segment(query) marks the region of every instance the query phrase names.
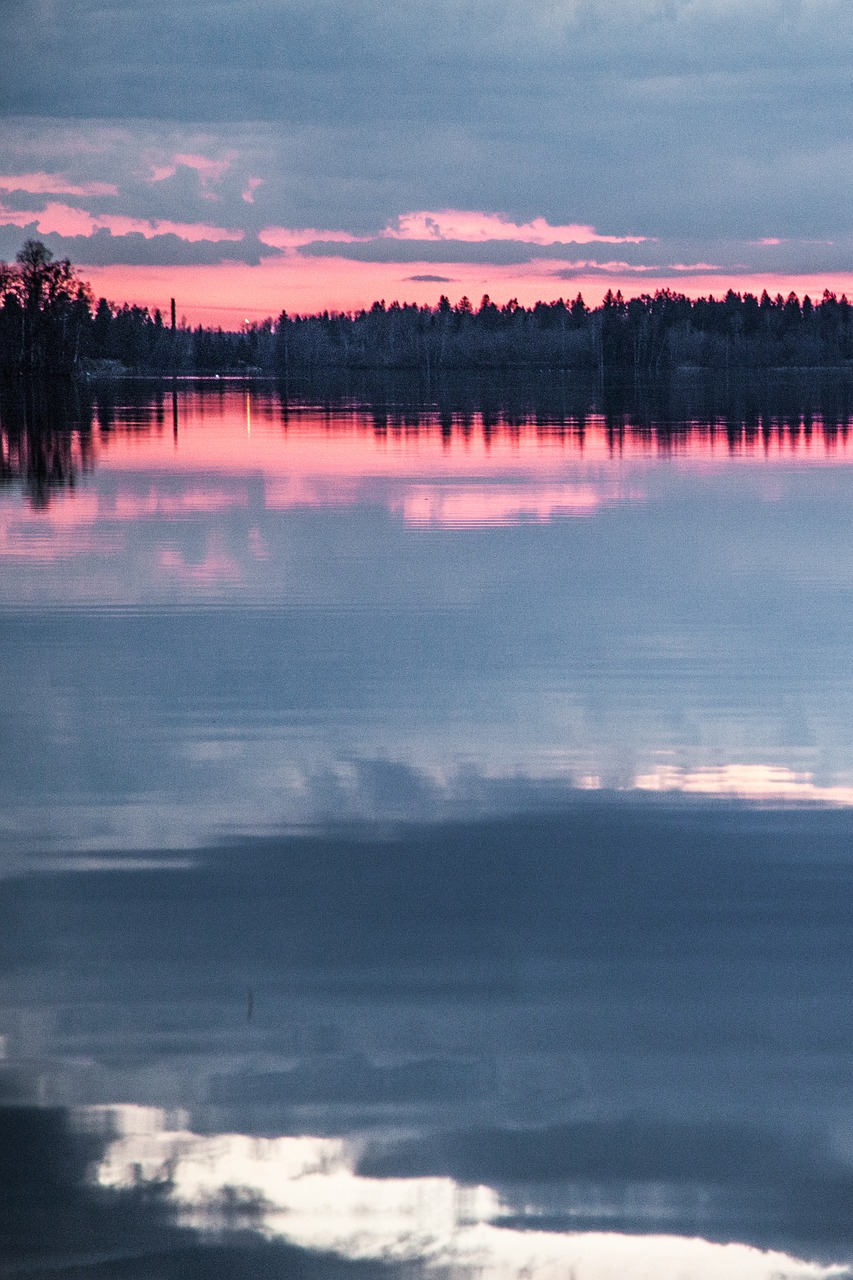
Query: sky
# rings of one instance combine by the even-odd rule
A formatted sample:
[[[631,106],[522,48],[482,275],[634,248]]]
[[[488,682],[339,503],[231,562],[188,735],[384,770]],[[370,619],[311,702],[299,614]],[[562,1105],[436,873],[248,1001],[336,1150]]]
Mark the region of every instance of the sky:
[[[844,0],[424,0],[246,0],[238,5],[206,0],[136,5],[109,0],[0,0],[0,258],[11,259],[30,235],[77,263],[98,294],[166,307],[172,295],[188,320],[233,325],[269,314],[360,307],[378,298],[425,302],[489,293],[496,302],[583,295],[594,302],[610,286],[632,294],[667,286],[700,295],[728,288],[821,294],[825,287],[853,292],[853,218],[850,201],[853,10]]]

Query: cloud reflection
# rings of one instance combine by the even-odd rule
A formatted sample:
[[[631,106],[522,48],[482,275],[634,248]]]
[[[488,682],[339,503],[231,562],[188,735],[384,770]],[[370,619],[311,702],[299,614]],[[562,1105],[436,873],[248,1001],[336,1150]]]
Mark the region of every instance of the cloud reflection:
[[[118,1127],[132,1115],[150,1118],[140,1109],[38,1107],[22,1098],[14,1104],[0,1105],[0,1245],[4,1277],[64,1275],[78,1280],[106,1276],[113,1280],[176,1280],[276,1280],[295,1273],[310,1280],[391,1280],[396,1270],[383,1260],[374,1265],[349,1263],[345,1258],[301,1250],[280,1240],[267,1241],[262,1230],[262,1205],[239,1189],[219,1186],[215,1202],[207,1201],[203,1232],[182,1224],[173,1190],[174,1178],[170,1167],[153,1170],[142,1159],[118,1187],[96,1173]]]
[[[731,765],[688,770],[672,766],[660,766],[650,773],[638,775],[633,784],[640,790],[663,792],[679,792],[720,796],[730,796],[771,802],[818,803],[849,806],[853,805],[853,785],[819,785],[809,773],[796,773],[783,767],[758,764]]]
[[[370,1178],[354,1172],[354,1148],[339,1140],[308,1137],[262,1139],[227,1133],[205,1136],[177,1126],[162,1112],[133,1106],[66,1109],[21,1104],[0,1106],[0,1188],[3,1194],[2,1236],[5,1268],[9,1275],[69,1274],[80,1278],[105,1274],[124,1280],[143,1274],[157,1280],[177,1276],[215,1280],[270,1279],[294,1272],[311,1280],[369,1280],[446,1272],[504,1280],[529,1276],[557,1280],[568,1272],[579,1280],[645,1280],[650,1274],[677,1274],[687,1280],[818,1280],[851,1275],[844,1265],[809,1263],[783,1252],[662,1235],[639,1237],[616,1233],[521,1231],[502,1225],[503,1205],[491,1187],[462,1185],[448,1177]]]
[[[636,488],[626,491],[619,486],[604,484],[598,486],[584,485],[538,486],[508,484],[478,487],[467,485],[456,487],[414,485],[402,498],[390,498],[390,510],[399,510],[407,524],[418,526],[435,526],[451,528],[471,528],[547,521],[558,518],[592,516],[601,506],[640,500],[643,494]]]
[[[614,1275],[640,1280],[654,1272],[698,1280],[769,1280],[783,1274],[791,1280],[849,1275],[846,1266],[803,1262],[778,1251],[765,1252],[742,1244],[718,1244],[664,1234],[642,1237],[611,1232],[519,1230],[500,1224],[507,1213],[493,1187],[460,1183],[446,1176],[369,1177],[355,1171],[356,1147],[340,1140],[308,1137],[248,1138],[238,1134],[198,1135],[186,1130],[170,1131],[155,1114],[125,1108],[122,1114],[124,1133],[107,1150],[96,1175],[101,1186],[129,1190],[139,1185],[139,1178],[167,1184],[181,1224],[206,1231],[242,1203],[253,1207],[253,1227],[269,1239],[281,1238],[304,1249],[334,1253],[348,1259],[414,1263],[501,1280],[533,1275],[546,1280],[569,1273],[579,1280],[611,1280]]]
[[[853,1149],[849,1119],[851,928],[850,812],[598,795],[550,809],[443,822],[346,824],[198,849],[191,859],[126,859],[0,881],[0,1021],[10,1068],[37,1081],[41,1095],[77,1107],[78,1147],[61,1106],[31,1121],[50,1130],[31,1181],[45,1184],[41,1205],[73,1186],[78,1206],[95,1194],[109,1242],[111,1206],[147,1213],[144,1223],[218,1244],[235,1232],[348,1261],[389,1259],[509,1278],[573,1267],[580,1276],[679,1274],[698,1277],[832,1274],[792,1259],[840,1263],[853,1257]],[[18,1141],[0,1145],[0,1176],[27,1149]],[[100,1172],[95,1189],[79,1190],[93,1161]],[[174,1108],[169,1115],[137,1105],[155,1099]],[[108,1098],[127,1100],[119,1110],[87,1105]]]

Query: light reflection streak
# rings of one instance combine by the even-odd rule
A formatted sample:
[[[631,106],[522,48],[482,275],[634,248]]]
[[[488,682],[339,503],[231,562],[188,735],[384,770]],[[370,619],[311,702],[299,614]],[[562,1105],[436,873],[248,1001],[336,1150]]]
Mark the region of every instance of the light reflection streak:
[[[634,785],[637,789],[658,792],[669,791],[712,796],[722,796],[759,801],[813,803],[846,807],[853,805],[853,785],[836,784],[822,785],[815,782],[811,774],[765,764],[731,764],[687,769],[671,765],[663,765],[635,778]]]
[[[164,1112],[132,1106],[91,1109],[82,1115],[83,1125],[112,1117],[121,1134],[110,1144],[97,1170],[97,1182],[108,1188],[134,1188],[142,1180],[166,1185],[182,1224],[202,1230],[221,1230],[242,1206],[245,1214],[239,1226],[250,1226],[268,1239],[280,1238],[302,1247],[354,1259],[419,1263],[429,1270],[444,1269],[489,1280],[564,1280],[567,1274],[578,1280],[650,1280],[657,1276],[677,1276],[682,1280],[816,1280],[850,1275],[847,1267],[803,1261],[778,1251],[765,1251],[740,1243],[716,1244],[700,1238],[596,1232],[522,1231],[501,1226],[502,1206],[497,1191],[487,1186],[462,1186],[449,1177],[367,1178],[353,1172],[359,1143],[336,1138],[300,1137],[255,1138],[237,1134],[199,1135],[183,1127],[170,1129]]]
[[[25,800],[7,803],[0,825],[4,842],[46,866],[61,850],[61,865],[72,865],[72,854],[91,853],[94,865],[106,866],[98,851],[191,850],[202,846],[212,830],[224,836],[296,830],[332,821],[394,821],[402,816],[397,797],[365,790],[351,763],[332,756],[315,733],[297,735],[291,745],[277,741],[278,734],[261,726],[243,730],[234,740],[205,743],[186,739],[171,755],[176,779],[171,789],[154,789],[132,801],[102,797],[65,801],[55,796],[49,808]],[[448,752],[457,757],[456,743],[449,749],[447,737],[420,742],[417,764],[402,750],[385,761],[421,785],[425,814],[435,820],[458,818],[471,811],[501,812],[516,805],[571,805],[581,793],[600,792],[602,797],[645,791],[720,801],[735,800],[762,806],[853,808],[853,785],[847,779],[818,785],[810,775],[777,766],[659,767],[653,765],[620,783],[582,768],[532,768],[523,745],[503,734],[489,744],[493,759],[477,760],[477,767],[446,768]],[[230,775],[227,787],[221,779],[224,764]],[[421,810],[405,811],[406,818],[416,818]]]

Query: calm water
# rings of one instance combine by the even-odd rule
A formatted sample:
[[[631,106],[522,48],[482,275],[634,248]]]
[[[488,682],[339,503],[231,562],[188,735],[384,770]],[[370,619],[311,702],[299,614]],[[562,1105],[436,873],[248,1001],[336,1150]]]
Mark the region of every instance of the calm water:
[[[656,404],[610,404],[577,389],[479,390],[434,397],[281,395],[272,385],[112,384],[64,402],[8,391],[0,403],[0,1042],[0,1273],[139,1278],[378,1275],[414,1270],[503,1278],[754,1277],[839,1275],[853,1258],[853,441],[849,391],[779,388],[721,400],[719,388]]]

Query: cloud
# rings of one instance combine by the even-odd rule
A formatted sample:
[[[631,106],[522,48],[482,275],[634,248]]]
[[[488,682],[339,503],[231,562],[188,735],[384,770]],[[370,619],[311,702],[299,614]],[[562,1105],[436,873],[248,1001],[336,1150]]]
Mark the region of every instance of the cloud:
[[[407,281],[429,283],[451,283],[455,282],[453,277],[444,276],[432,274],[418,274],[406,277]]]
[[[577,245],[552,244],[545,246],[517,241],[494,241],[396,240],[378,236],[369,240],[349,241],[327,238],[298,246],[298,254],[311,257],[341,257],[364,263],[446,263],[450,264],[473,263],[498,266],[519,265],[540,260],[553,261],[569,258],[579,266],[585,266],[589,259],[576,263]],[[620,263],[621,267],[633,265]]]
[[[312,228],[292,228],[276,226],[267,226],[260,231],[259,238],[263,243],[279,249],[295,249],[305,246],[327,242],[338,248],[365,242],[370,237],[360,237],[341,231],[322,231]]]
[[[117,184],[110,182],[100,182],[96,181],[79,183],[70,182],[64,175],[37,172],[0,176],[0,189],[5,192],[80,196],[86,197],[97,196],[114,196],[119,194]]]
[[[720,98],[677,75],[644,81],[632,73],[591,89],[572,109],[573,134],[562,137],[555,123],[566,109],[534,85],[518,102],[520,117],[505,118],[490,99],[461,120],[453,118],[454,93],[448,94],[446,119],[416,105],[417,136],[409,136],[409,113],[396,120],[353,116],[325,119],[310,109],[283,129],[277,118],[210,120],[204,124],[132,119],[68,120],[35,117],[7,119],[0,134],[0,172],[7,217],[21,228],[20,243],[32,223],[57,232],[100,227],[149,235],[173,230],[187,240],[237,237],[315,262],[325,255],[370,264],[424,264],[415,274],[455,277],[454,264],[507,267],[554,262],[574,279],[588,269],[591,277],[653,267],[659,280],[706,276],[714,263],[723,275],[848,272],[853,240],[839,177],[850,166],[849,144],[819,128],[806,133],[795,155],[770,147],[785,102],[767,101],[768,132],[758,149],[747,130],[737,141],[690,117]],[[688,146],[672,155],[653,154],[672,131],[667,121],[680,111]],[[749,101],[778,93],[773,80],[759,77],[749,82]],[[493,278],[481,286],[500,299],[519,291]],[[643,139],[629,137],[635,121],[647,119]],[[129,264],[154,260],[131,246]],[[816,79],[801,105],[825,92]],[[175,250],[165,244],[164,265],[176,262]],[[258,262],[260,254],[253,250],[243,260]],[[203,253],[185,261],[213,261]],[[791,179],[780,185],[781,165]],[[600,26],[607,15],[592,9]],[[719,95],[733,92],[721,82]]]
[[[112,214],[93,214],[81,208],[52,201],[45,204],[40,211],[24,210],[11,210],[0,202],[0,224],[23,226],[34,225],[40,237],[52,233],[64,237],[90,237],[101,231],[106,231],[112,236],[140,235],[147,239],[170,234],[189,242],[204,240],[213,242],[242,240],[242,231],[199,223],[178,223],[166,220],[145,220]]]
[[[847,6],[828,0],[787,7],[770,0],[707,0],[675,5],[596,0],[559,6],[540,0],[519,7],[506,0],[483,0],[464,16],[447,0],[391,9],[372,2],[254,0],[235,13],[194,0],[180,6],[157,2],[145,17],[113,1],[95,11],[81,0],[70,0],[52,24],[42,22],[37,0],[21,0],[7,16],[0,66],[0,102],[10,125],[39,134],[38,116],[88,132],[118,127],[164,135],[153,163],[158,174],[190,166],[202,199],[230,200],[229,179],[238,177],[238,201],[250,176],[264,179],[254,198],[283,225],[377,229],[416,210],[475,209],[519,227],[609,228],[615,210],[630,235],[772,237],[832,236],[850,230],[846,184],[852,150],[843,123],[848,90],[842,72],[853,48],[853,17]],[[233,140],[239,132],[247,149],[266,149],[265,163],[244,168],[246,152]],[[216,153],[193,138],[165,140],[180,129],[216,140]],[[87,180],[112,183],[114,173],[102,169]],[[27,171],[53,168],[29,160]],[[717,260],[703,249],[696,260]],[[54,168],[66,174],[66,155]]]
[[[58,258],[70,258],[74,264],[80,267],[120,264],[130,265],[213,265],[228,261],[256,264],[264,257],[275,256],[275,252],[252,238],[205,239],[197,238],[187,239],[173,232],[146,234],[136,231],[115,235],[106,227],[98,227],[90,234],[60,234],[42,231],[38,221],[20,227],[0,226],[0,256],[12,258],[26,238],[36,237],[42,240]]]
[[[461,261],[508,264],[526,262],[538,257],[562,257],[568,252],[575,256],[579,244],[644,245],[647,237],[604,235],[589,226],[551,226],[541,217],[527,224],[516,224],[503,215],[473,210],[447,210],[432,212],[421,211],[401,215],[373,234],[356,235],[344,231],[288,228],[274,226],[264,227],[259,236],[265,244],[314,256],[340,256],[363,262]],[[428,281],[433,278],[425,273],[408,279]]]
[[[680,269],[674,266],[646,265],[638,265],[620,261],[598,262],[593,260],[585,259],[549,273],[555,279],[572,281],[583,278],[593,277],[634,276],[637,280],[637,291],[646,291],[642,278],[644,274],[653,275],[658,278],[676,278],[681,274]]]
[[[537,218],[521,226],[502,214],[449,209],[433,212],[421,211],[400,215],[393,224],[380,233],[385,238],[420,241],[427,240],[480,242],[489,241],[519,241],[527,244],[550,245],[558,243],[587,244],[595,242],[614,243],[641,243],[648,237],[603,235],[590,226],[552,226],[543,218]]]
[[[578,245],[613,244],[636,246],[646,244],[644,236],[599,234],[592,226],[550,226],[542,217],[521,225],[502,215],[482,211],[449,209],[432,212],[423,210],[398,216],[375,234],[358,236],[330,231],[317,235],[309,231],[288,231],[283,228],[267,228],[261,234],[264,242],[293,249],[310,256],[340,256],[363,262],[474,262],[505,265],[523,263],[539,258],[576,257]],[[428,273],[409,279],[430,280]]]

